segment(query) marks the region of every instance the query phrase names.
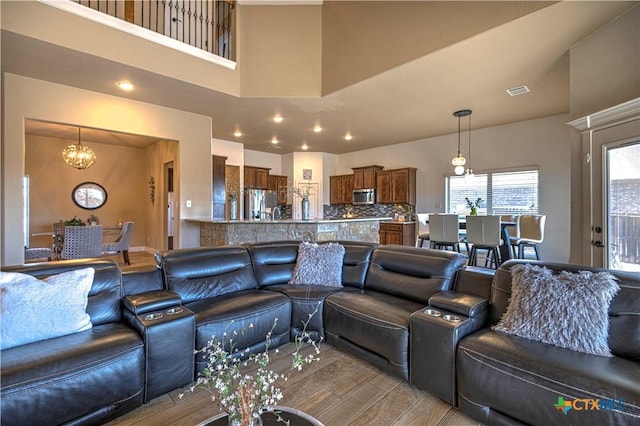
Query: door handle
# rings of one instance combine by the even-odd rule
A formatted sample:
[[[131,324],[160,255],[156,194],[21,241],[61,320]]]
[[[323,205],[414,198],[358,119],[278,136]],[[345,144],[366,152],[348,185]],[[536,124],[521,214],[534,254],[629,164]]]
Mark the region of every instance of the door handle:
[[[594,246],[599,248],[603,248],[604,246],[604,244],[599,240],[597,240],[593,241],[592,239],[591,244]]]

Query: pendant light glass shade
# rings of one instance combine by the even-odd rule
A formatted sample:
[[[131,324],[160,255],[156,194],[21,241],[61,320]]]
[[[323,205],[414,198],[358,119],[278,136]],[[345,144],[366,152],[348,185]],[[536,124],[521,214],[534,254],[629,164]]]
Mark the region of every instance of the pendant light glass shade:
[[[85,169],[91,167],[95,163],[96,157],[93,151],[89,147],[82,145],[81,141],[80,128],[78,128],[78,143],[69,145],[63,150],[62,155],[65,162],[72,167],[79,169]]]
[[[456,157],[453,158],[451,162],[454,167],[454,171],[456,175],[463,175],[465,172],[465,165],[468,161],[461,155],[461,132],[460,121],[461,117],[470,116],[473,111],[466,109],[454,112],[453,115],[458,118],[458,148]],[[468,131],[470,134],[470,125]]]

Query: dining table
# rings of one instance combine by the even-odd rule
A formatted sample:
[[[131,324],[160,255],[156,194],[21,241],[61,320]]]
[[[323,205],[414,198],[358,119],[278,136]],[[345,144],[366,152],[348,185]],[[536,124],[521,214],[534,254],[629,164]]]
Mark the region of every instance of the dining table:
[[[501,219],[500,223],[503,243],[499,246],[500,258],[500,264],[501,264],[510,259],[512,259],[512,252],[511,239],[508,231],[509,227],[517,226],[517,223],[513,221],[502,221]],[[460,216],[458,222],[460,230],[466,230],[466,216]],[[424,223],[429,223],[428,218]]]

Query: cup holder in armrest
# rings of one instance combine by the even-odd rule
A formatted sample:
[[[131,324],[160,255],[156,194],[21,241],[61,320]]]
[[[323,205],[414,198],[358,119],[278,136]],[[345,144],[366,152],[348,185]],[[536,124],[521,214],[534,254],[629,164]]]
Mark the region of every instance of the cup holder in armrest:
[[[180,313],[184,311],[184,309],[183,308],[178,306],[179,307],[174,307],[167,310],[166,313],[166,314],[171,315],[175,315]]]
[[[159,313],[155,312],[157,313],[151,313],[143,315],[142,318],[145,320],[155,320],[159,319],[163,317],[163,313]]]
[[[462,321],[461,317],[460,317],[456,315],[447,314],[442,317],[444,320],[456,323]]]
[[[439,317],[442,315],[441,312],[435,309],[431,308],[428,308],[424,310],[424,313],[430,316],[435,317]]]

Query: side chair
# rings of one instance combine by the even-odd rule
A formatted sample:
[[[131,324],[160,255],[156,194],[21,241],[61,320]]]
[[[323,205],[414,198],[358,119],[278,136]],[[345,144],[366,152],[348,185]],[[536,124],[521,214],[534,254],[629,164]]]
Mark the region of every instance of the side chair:
[[[134,229],[135,223],[130,221],[128,222],[124,222],[122,229],[115,241],[108,243],[103,244],[102,249],[103,252],[122,252],[124,261],[127,265],[131,265],[129,257],[129,251],[131,235]]]

